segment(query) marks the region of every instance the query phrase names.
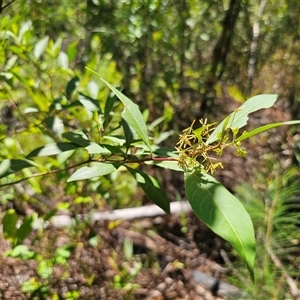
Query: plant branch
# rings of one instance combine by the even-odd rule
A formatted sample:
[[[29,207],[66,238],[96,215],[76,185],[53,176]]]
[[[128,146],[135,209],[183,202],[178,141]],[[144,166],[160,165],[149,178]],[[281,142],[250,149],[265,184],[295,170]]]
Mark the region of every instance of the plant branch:
[[[13,3],[16,1],[14,0],[13,0],[9,2],[3,6],[2,7],[3,1],[4,0],[0,0],[0,15],[3,11],[3,10]]]
[[[29,180],[29,179],[38,177],[45,176],[52,174],[54,174],[68,170],[83,165],[93,162],[105,162],[116,163],[120,162],[124,164],[127,163],[140,163],[140,164],[147,161],[178,161],[178,159],[174,157],[148,157],[148,158],[133,160],[129,160],[127,159],[119,161],[117,160],[110,160],[106,158],[95,159],[89,158],[89,159],[67,167],[65,168],[52,170],[40,173],[37,173],[27,177],[14,181],[8,183],[0,184],[0,187],[9,186]]]
[[[95,161],[91,159],[88,160],[84,161],[67,167],[62,169],[57,169],[44,172],[40,173],[37,173],[27,177],[11,182],[3,184],[0,184],[0,187],[9,186],[14,185],[21,182],[29,180],[29,179],[48,175],[57,173],[62,172],[76,167]]]

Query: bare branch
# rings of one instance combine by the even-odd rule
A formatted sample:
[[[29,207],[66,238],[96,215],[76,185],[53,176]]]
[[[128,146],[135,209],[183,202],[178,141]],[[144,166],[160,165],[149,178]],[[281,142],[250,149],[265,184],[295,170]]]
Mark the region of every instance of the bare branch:
[[[16,1],[14,0],[13,0],[3,6],[2,7],[3,3],[3,0],[0,0],[0,15],[3,11],[3,10],[13,3]]]
[[[78,215],[77,218],[84,220],[90,221],[92,223],[102,220],[120,220],[118,219],[126,220],[130,220],[139,218],[143,218],[161,216],[166,214],[163,210],[156,205],[150,205],[148,206],[138,207],[122,209],[114,210],[113,211],[97,212],[93,213],[91,216],[85,215]],[[37,221],[33,227],[38,228],[41,226],[45,227],[49,226],[58,227],[66,227],[70,226],[75,223],[74,219],[67,215],[59,215],[51,218],[50,222],[45,225],[42,219],[37,220]],[[187,212],[192,210],[190,205],[188,201],[179,201],[170,203],[170,210],[172,214],[177,214],[183,212]]]

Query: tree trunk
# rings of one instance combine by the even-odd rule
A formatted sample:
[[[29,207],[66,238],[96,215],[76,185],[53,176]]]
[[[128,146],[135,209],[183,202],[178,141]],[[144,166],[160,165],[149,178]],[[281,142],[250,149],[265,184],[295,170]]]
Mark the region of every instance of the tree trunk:
[[[221,35],[213,50],[211,68],[210,75],[205,82],[205,92],[203,101],[201,109],[205,115],[209,115],[213,106],[215,97],[215,93],[214,86],[217,80],[221,79],[225,69],[227,56],[229,52],[231,42],[235,26],[241,6],[241,0],[231,0],[230,3],[229,9],[228,9],[223,21],[223,27]]]
[[[255,73],[257,58],[258,41],[260,33],[260,27],[259,22],[263,12],[266,2],[266,0],[262,0],[258,9],[256,19],[254,22],[253,27],[253,34],[250,49],[250,56],[248,64],[248,76],[247,91],[248,95],[250,95],[252,90],[253,80]]]

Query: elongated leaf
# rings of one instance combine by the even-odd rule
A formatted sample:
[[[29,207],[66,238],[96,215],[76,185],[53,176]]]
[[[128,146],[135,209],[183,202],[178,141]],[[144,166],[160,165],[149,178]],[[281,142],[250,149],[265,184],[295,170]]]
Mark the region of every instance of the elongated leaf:
[[[61,137],[61,136],[64,131],[64,125],[62,121],[59,117],[55,116],[51,116],[51,117],[45,119],[45,122],[49,129],[50,128],[57,136]]]
[[[116,169],[112,164],[102,163],[95,163],[92,167],[88,167],[86,166],[81,168],[74,173],[67,181],[68,182],[79,180],[88,179],[95,177],[97,177],[109,174],[115,171]]]
[[[137,105],[134,103],[128,98],[123,94],[103,79],[102,79],[105,84],[113,91],[123,104],[124,105],[124,109],[122,115],[122,116],[127,123],[133,128],[150,150],[151,152],[151,147],[146,124],[144,121],[143,117]]]
[[[73,61],[75,58],[78,52],[77,46],[78,41],[75,41],[70,44],[69,45],[67,50],[67,54],[70,62],[74,62]]]
[[[31,167],[36,165],[35,163],[29,160],[23,159],[13,159],[11,160],[7,159],[0,162],[0,178],[2,178],[8,176],[8,175],[16,173],[16,172],[26,168]]]
[[[162,156],[171,157],[178,157],[178,153],[177,155],[174,150],[175,150],[174,148],[170,148],[161,146],[154,146],[153,152],[158,155]]]
[[[17,230],[16,235],[18,239],[18,243],[20,243],[32,232],[33,228],[34,219],[34,215],[29,215],[31,216],[26,216],[23,220],[22,225]]]
[[[99,91],[99,85],[94,81],[90,81],[87,85],[87,89],[92,98],[96,99],[98,97]]]
[[[66,151],[73,150],[80,148],[82,146],[76,145],[78,144],[70,143],[59,142],[57,143],[51,143],[46,145],[42,147],[37,148],[27,155],[27,157],[42,156],[56,155]]]
[[[46,36],[36,43],[33,51],[33,54],[36,59],[40,59],[38,58],[43,54],[47,47],[49,38],[50,37]]]
[[[78,98],[80,103],[88,110],[93,112],[94,111],[99,111],[102,115],[101,109],[99,103],[99,101],[88,96],[83,94],[84,93],[79,93],[79,94]]]
[[[102,146],[96,143],[92,142],[91,143],[91,144],[85,148],[88,152],[90,154],[95,154],[110,155],[112,152],[105,147]]]
[[[133,133],[130,127],[127,122],[123,119],[121,121],[121,125],[122,125],[125,136],[126,142],[125,140],[126,152],[128,151],[133,140]]]
[[[66,96],[69,100],[71,98],[73,94],[76,90],[78,85],[79,85],[79,77],[77,76],[73,77],[68,83],[66,89]]]
[[[126,166],[129,171],[135,178],[137,182],[152,202],[157,205],[161,208],[167,213],[169,214],[170,212],[170,203],[168,198],[165,192],[156,180],[156,179],[149,175],[141,171],[133,169],[127,166]]]
[[[104,111],[104,119],[103,126],[105,130],[106,128],[111,121],[113,116],[113,114],[112,110],[114,106],[114,104],[117,98],[115,94],[112,92],[111,92],[106,101]]]
[[[122,147],[110,145],[108,144],[102,144],[100,145],[102,149],[99,148],[98,148],[101,152],[98,153],[100,154],[112,154],[117,155],[124,156],[126,155],[124,151],[123,152]],[[90,147],[85,148],[89,151],[92,150],[90,151],[96,150],[96,146],[94,144],[94,147],[88,148]],[[103,150],[104,147],[105,150]],[[99,152],[95,152],[97,153]]]
[[[184,169],[180,168],[177,161],[160,161],[162,162],[154,161],[149,161],[144,163],[151,165],[158,166],[165,169],[170,169],[170,170],[182,172],[183,170]]]
[[[195,170],[195,172],[191,174],[185,173],[185,187],[188,199],[196,215],[211,229],[217,234],[232,244],[232,245],[246,263],[252,277],[255,257],[255,239],[253,225],[249,215],[239,200],[234,196],[219,182],[212,177]]]
[[[50,52],[52,56],[53,57],[57,57],[58,54],[61,49],[62,43],[62,38],[58,38],[52,46]]]
[[[116,135],[112,135],[110,136],[103,136],[103,139],[108,140],[112,142],[121,146],[123,146],[126,142],[126,141],[125,137]]]
[[[4,216],[2,220],[3,230],[4,237],[9,239],[14,240],[16,236],[16,227],[18,219],[18,217],[14,209],[9,209]]]
[[[207,139],[206,144],[210,144],[218,140],[218,134],[227,129],[228,128],[240,128],[246,125],[248,120],[248,116],[249,114],[261,109],[266,108],[273,106],[277,99],[277,95],[271,94],[266,94],[264,95],[260,95],[252,97],[248,100],[236,110],[230,114],[230,118],[226,117],[216,128],[211,134],[209,138]],[[227,123],[226,127],[223,123]]]
[[[249,132],[247,132],[241,135],[237,140],[240,141],[244,140],[255,135],[273,128],[280,127],[278,126],[291,125],[300,124],[300,120],[296,120],[292,121],[283,122],[268,124],[255,129]]]
[[[69,58],[67,54],[64,51],[60,51],[57,58],[57,63],[59,67],[64,68],[68,68],[69,66]]]
[[[86,147],[90,145],[91,142],[88,140],[86,134],[82,132],[78,131],[79,132],[67,132],[63,133],[63,137],[75,144],[76,144],[82,147]]]

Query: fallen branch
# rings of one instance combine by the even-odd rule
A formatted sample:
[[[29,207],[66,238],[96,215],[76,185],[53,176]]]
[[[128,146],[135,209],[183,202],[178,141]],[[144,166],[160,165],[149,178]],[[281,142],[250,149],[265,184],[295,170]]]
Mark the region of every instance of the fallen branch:
[[[80,220],[87,221],[93,223],[97,221],[104,220],[130,220],[140,218],[146,218],[159,216],[167,214],[163,210],[156,205],[150,205],[148,206],[138,207],[121,209],[110,211],[100,212],[96,212],[90,215],[77,215],[76,218]],[[75,224],[76,220],[68,215],[58,215],[52,217],[49,221],[45,222],[41,219],[37,220],[34,225],[34,228],[46,227],[50,226],[57,227],[67,227]],[[183,212],[187,212],[192,210],[190,204],[186,201],[178,201],[170,203],[170,210],[172,214],[178,214]]]

